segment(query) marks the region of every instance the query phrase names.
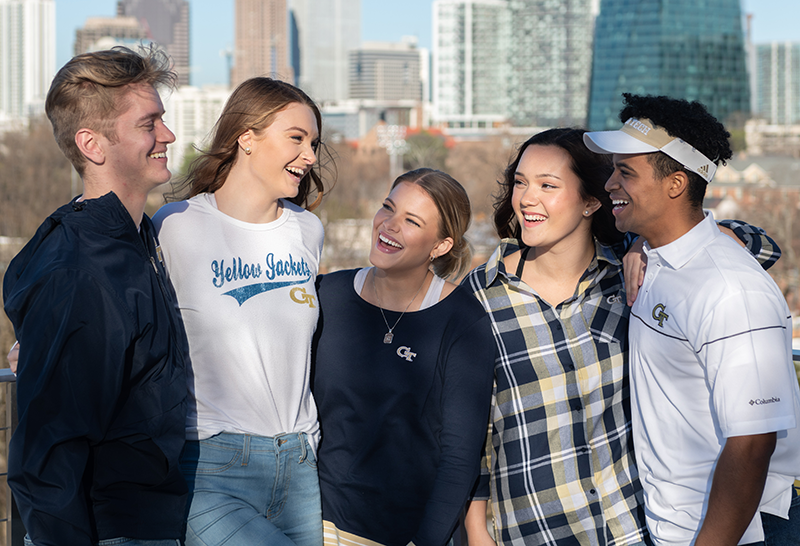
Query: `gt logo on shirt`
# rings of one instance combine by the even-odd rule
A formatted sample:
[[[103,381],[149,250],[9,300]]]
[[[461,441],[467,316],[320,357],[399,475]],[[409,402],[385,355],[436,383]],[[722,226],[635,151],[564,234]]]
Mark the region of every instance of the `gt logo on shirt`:
[[[652,315],[653,318],[658,321],[658,325],[663,328],[663,322],[670,317],[665,312],[665,305],[660,303],[653,308]]]
[[[290,298],[295,302],[301,304],[308,304],[310,308],[315,308],[314,302],[315,296],[312,294],[307,294],[305,288],[295,287],[290,292]]]
[[[402,346],[397,349],[396,354],[402,358],[403,358],[409,362],[412,362],[412,358],[417,356],[417,354],[411,351],[410,347]]]

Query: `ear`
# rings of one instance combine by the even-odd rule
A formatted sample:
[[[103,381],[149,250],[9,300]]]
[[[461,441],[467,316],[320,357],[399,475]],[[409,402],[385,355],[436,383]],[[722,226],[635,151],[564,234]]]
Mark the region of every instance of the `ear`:
[[[104,147],[109,145],[108,140],[89,128],[83,128],[78,130],[75,136],[75,142],[78,148],[85,157],[92,163],[98,165],[102,165],[105,161],[105,151]]]
[[[253,132],[249,129],[239,136],[237,140],[240,148],[244,153],[244,150],[249,148],[252,149],[253,139]]]
[[[688,175],[683,171],[675,171],[666,178],[666,182],[667,186],[666,189],[668,196],[672,199],[676,199],[683,195],[687,192],[690,183]]]
[[[447,237],[439,241],[434,247],[431,252],[431,256],[440,257],[448,253],[452,248],[454,243],[452,237]]]
[[[586,201],[584,210],[589,212],[584,214],[587,218],[591,218],[594,213],[601,208],[602,204],[598,199],[594,197],[590,197],[590,199]]]

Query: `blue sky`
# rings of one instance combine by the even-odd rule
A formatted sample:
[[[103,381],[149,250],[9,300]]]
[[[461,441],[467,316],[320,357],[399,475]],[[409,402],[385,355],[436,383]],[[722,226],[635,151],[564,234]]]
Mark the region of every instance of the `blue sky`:
[[[227,83],[225,58],[219,53],[233,45],[233,10],[234,0],[190,0],[190,27],[191,41],[192,83],[198,85],[213,83]],[[405,0],[401,2],[382,0],[361,0],[362,10],[362,41],[399,41],[403,35],[418,35],[419,46],[430,48],[431,40],[431,10],[432,0]],[[800,2],[796,0],[743,0],[744,11],[754,14],[753,27],[753,38],[756,43],[768,41],[800,41]],[[63,65],[72,55],[75,30],[83,25],[88,16],[114,16],[116,12],[116,0],[56,0],[56,22],[57,68]]]

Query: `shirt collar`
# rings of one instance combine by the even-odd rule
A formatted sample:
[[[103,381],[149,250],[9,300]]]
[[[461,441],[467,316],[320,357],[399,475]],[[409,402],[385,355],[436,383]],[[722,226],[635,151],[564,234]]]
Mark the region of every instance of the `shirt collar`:
[[[520,241],[514,238],[501,239],[502,240],[487,262],[485,270],[485,287],[489,287],[501,272],[504,276],[508,276],[505,266],[504,258],[522,248]],[[612,247],[601,243],[595,238],[595,255],[587,271],[591,272],[598,268],[601,262],[605,262],[611,265],[617,266],[621,266],[622,262],[617,256]]]
[[[645,247],[648,252],[655,252],[660,258],[665,263],[674,269],[680,269],[685,265],[712,239],[721,232],[717,226],[712,213],[709,211],[704,211],[705,216],[703,220],[696,225],[689,231],[671,243],[662,246],[652,250],[646,243]]]

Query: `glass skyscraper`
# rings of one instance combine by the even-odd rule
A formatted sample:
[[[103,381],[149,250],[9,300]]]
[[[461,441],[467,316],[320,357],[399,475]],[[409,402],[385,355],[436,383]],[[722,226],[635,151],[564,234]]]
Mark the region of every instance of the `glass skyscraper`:
[[[662,95],[702,102],[723,124],[733,113],[750,113],[750,103],[740,0],[601,0],[599,16],[596,20],[593,64],[589,108],[589,127],[593,130],[606,130],[619,128],[618,114],[622,106],[622,93]]]

